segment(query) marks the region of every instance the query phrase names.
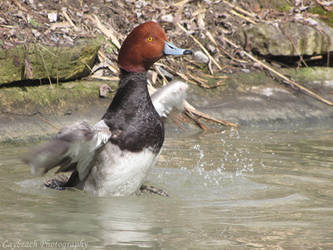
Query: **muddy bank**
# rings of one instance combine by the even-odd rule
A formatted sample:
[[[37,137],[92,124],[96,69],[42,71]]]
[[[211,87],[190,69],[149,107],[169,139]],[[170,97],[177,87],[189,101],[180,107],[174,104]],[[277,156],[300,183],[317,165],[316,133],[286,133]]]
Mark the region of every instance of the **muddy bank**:
[[[0,108],[0,141],[16,141],[32,139],[39,139],[56,133],[58,128],[76,121],[85,119],[89,121],[93,121],[98,119],[109,102],[107,99],[98,98],[98,92],[101,82],[87,81],[74,82],[59,86],[54,85],[52,87],[48,85],[38,86],[20,87],[2,88],[0,92],[0,97],[2,101]],[[115,89],[116,84],[109,83]]]
[[[239,73],[230,75],[224,86],[203,92],[199,89],[195,88],[191,88],[190,102],[195,103],[198,109],[218,118],[227,120],[237,123],[242,126],[261,127],[275,127],[286,126],[301,127],[316,126],[316,124],[329,123],[333,121],[333,108],[305,94],[301,91],[271,77],[261,72],[254,72],[250,73]],[[312,68],[288,69],[284,69],[283,72],[302,84],[328,100],[332,100],[333,96],[333,68],[313,67]]]

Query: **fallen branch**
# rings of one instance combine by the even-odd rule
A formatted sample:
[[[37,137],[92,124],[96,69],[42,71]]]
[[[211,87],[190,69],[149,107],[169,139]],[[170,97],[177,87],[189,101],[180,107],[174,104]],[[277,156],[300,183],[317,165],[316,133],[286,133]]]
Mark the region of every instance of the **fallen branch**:
[[[320,96],[307,88],[296,82],[290,79],[281,73],[277,71],[271,67],[259,60],[249,53],[244,50],[242,50],[242,53],[252,60],[271,72],[273,73],[285,81],[292,86],[297,88],[303,91],[314,98],[328,105],[333,106],[333,102],[330,101]],[[240,50],[241,48],[228,39],[224,37],[221,39],[223,39],[230,45],[235,48]]]
[[[189,112],[205,119],[208,120],[221,124],[225,126],[228,126],[238,128],[239,126],[239,125],[234,123],[223,120],[217,119],[208,114],[204,113],[200,111],[199,111],[186,101],[184,106],[185,110]]]
[[[208,129],[203,123],[199,121],[199,118],[195,117],[194,114],[190,113],[192,112],[185,111],[185,113],[184,111],[185,115],[189,116],[187,117],[189,118],[195,122],[195,124],[203,130],[206,131],[208,131]]]

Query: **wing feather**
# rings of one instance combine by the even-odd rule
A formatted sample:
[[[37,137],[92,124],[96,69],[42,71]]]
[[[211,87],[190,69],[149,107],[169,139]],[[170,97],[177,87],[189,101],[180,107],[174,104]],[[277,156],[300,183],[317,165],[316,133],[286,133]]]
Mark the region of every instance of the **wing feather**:
[[[50,169],[60,166],[56,173],[60,172],[77,171],[79,175],[80,180],[84,180],[89,173],[99,149],[107,143],[111,135],[111,134],[106,124],[102,120],[92,127],[88,123],[84,122],[76,123],[60,130],[56,137],[50,141],[33,149],[33,150],[21,159],[30,166],[32,174],[40,173],[41,174],[46,174]]]
[[[183,110],[184,108],[184,103],[186,96],[186,92],[188,88],[188,86],[185,82],[179,81],[174,81],[164,86],[153,93],[151,97],[154,107],[161,117],[166,117],[170,113],[173,108],[175,108],[179,110]]]

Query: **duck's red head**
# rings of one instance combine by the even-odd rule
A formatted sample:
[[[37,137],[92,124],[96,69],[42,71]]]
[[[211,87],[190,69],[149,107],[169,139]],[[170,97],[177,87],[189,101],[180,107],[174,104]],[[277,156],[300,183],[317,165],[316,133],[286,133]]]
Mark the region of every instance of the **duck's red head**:
[[[120,49],[118,57],[118,63],[120,68],[128,72],[142,72],[146,71],[158,60],[162,57],[166,55],[183,55],[193,53],[189,50],[179,49],[167,41],[167,38],[165,33],[159,24],[151,21],[149,21],[138,26],[129,34],[123,43]]]

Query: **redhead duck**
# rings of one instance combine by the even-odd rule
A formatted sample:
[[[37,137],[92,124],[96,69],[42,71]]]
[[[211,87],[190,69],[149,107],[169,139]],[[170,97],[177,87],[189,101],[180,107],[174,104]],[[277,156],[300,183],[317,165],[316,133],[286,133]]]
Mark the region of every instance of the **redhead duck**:
[[[158,60],[164,56],[173,55],[183,55],[192,54],[190,50],[178,48],[169,42],[160,24],[150,21],[137,26],[128,36],[123,43],[118,55],[118,64],[121,71],[118,89],[112,101],[102,119],[92,127],[86,122],[79,122],[60,130],[54,139],[47,143],[38,147],[23,158],[24,162],[30,165],[32,174],[39,173],[44,174],[51,169],[59,166],[57,172],[73,172],[68,179],[61,181],[54,179],[44,185],[57,189],[72,187],[84,190],[99,196],[109,195],[114,196],[123,196],[132,194],[144,186],[143,181],[148,171],[157,159],[164,141],[164,128],[161,116],[167,115],[171,108],[182,103],[187,86],[182,83],[177,82],[158,91],[152,97],[155,103],[156,109],[148,92],[146,74],[147,70]]]

